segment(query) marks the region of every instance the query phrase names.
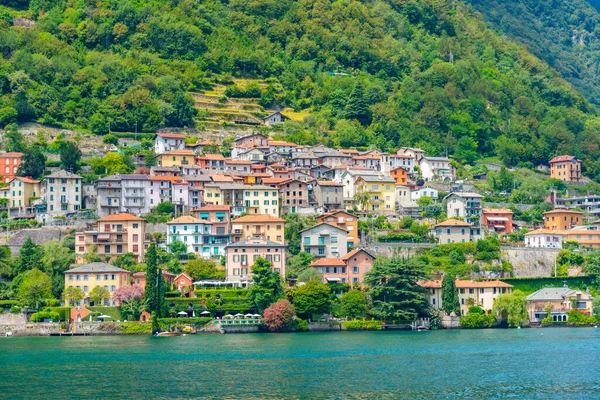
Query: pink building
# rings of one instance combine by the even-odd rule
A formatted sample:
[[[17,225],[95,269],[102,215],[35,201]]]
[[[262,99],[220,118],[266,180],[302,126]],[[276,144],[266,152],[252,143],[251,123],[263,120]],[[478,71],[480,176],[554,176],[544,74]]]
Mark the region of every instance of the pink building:
[[[287,246],[283,244],[260,238],[249,238],[225,246],[226,258],[226,280],[237,283],[234,285],[245,287],[252,281],[251,267],[259,256],[271,262],[273,271],[279,273],[282,278],[285,277],[285,269],[286,261],[285,250]]]
[[[363,283],[365,274],[372,269],[375,257],[363,249],[355,249],[340,258],[321,258],[314,261],[311,266],[324,275],[322,280],[326,283],[330,282],[347,283],[355,285],[359,285]]]

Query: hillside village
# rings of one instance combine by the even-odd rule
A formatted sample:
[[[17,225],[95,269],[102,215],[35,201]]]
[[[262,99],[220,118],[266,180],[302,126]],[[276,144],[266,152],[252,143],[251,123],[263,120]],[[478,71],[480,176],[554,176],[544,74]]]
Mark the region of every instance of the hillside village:
[[[127,266],[144,263],[148,247],[153,241],[174,260],[163,269],[164,277],[177,294],[194,298],[199,288],[218,284],[243,289],[253,285],[253,266],[259,257],[266,260],[287,286],[302,285],[313,278],[336,287],[361,288],[377,258],[403,254],[432,254],[432,249],[471,243],[490,243],[496,255],[484,262],[462,250],[468,258],[455,283],[461,303],[455,314],[465,316],[473,303],[490,314],[496,296],[512,292],[513,285],[497,280],[558,276],[586,276],[582,262],[572,264],[560,250],[573,254],[583,254],[600,246],[599,196],[585,190],[593,186],[581,175],[581,161],[570,155],[556,156],[534,172],[547,190],[535,201],[513,202],[525,186],[516,174],[521,173],[493,162],[477,165],[465,173],[465,167],[446,157],[428,154],[420,148],[402,147],[392,154],[374,149],[330,148],[323,145],[307,146],[273,138],[264,133],[255,132],[239,135],[220,143],[183,132],[157,132],[149,149],[141,153],[139,143],[106,151],[103,158],[131,156],[135,163],[133,173],[102,174],[90,181],[90,167],[83,165],[79,173],[48,166],[41,180],[23,176],[24,152],[7,152],[0,155],[0,166],[6,186],[0,192],[8,236],[32,236],[41,246],[48,238],[39,232],[61,233],[74,237],[74,262],[64,274],[64,288],[83,292],[75,304],[98,304],[92,294],[96,286],[103,286],[110,294],[132,283],[145,286],[145,272],[128,271]],[[431,281],[420,281],[431,307],[442,310],[441,277],[453,270],[437,261],[427,267]],[[216,279],[197,279],[186,272],[185,265],[195,259],[214,260]],[[286,123],[289,117],[275,110],[262,123],[274,129]],[[512,252],[525,261],[513,266],[505,254]],[[119,301],[108,295],[100,303],[119,306]],[[563,307],[552,315],[560,321],[566,315]],[[541,321],[539,305],[529,321]],[[591,315],[591,298],[582,310]]]

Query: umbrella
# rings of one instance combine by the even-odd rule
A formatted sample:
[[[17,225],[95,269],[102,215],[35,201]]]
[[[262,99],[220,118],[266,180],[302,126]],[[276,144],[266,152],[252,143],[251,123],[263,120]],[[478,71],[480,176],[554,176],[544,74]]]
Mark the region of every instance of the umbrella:
[[[199,314],[203,315],[210,315],[210,312],[208,311],[204,311]]]
[[[187,317],[188,313],[184,311],[181,311],[176,314],[181,315],[186,315]]]
[[[111,317],[112,316],[105,315],[101,315],[96,318],[101,319],[106,319],[106,318],[110,319]]]
[[[251,314],[246,314],[245,317],[246,317],[250,318],[254,316]]]
[[[233,318],[233,315],[229,314],[228,314],[223,317],[225,318]]]
[[[254,314],[253,316],[257,318],[260,318],[262,316],[259,314]]]
[[[240,317],[245,316],[243,314],[239,313],[234,316],[236,317]]]

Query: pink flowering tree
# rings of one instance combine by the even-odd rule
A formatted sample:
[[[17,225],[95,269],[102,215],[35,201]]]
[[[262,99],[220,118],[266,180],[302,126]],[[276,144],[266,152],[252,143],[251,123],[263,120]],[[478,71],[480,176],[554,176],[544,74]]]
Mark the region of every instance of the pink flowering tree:
[[[295,314],[294,306],[286,299],[281,299],[264,310],[264,325],[272,332],[283,331],[290,327],[293,322]]]
[[[114,291],[112,295],[113,299],[120,308],[121,312],[127,315],[132,315],[135,320],[139,319],[142,308],[142,302],[144,295],[144,289],[138,285],[134,284],[135,285],[129,285],[123,286]]]

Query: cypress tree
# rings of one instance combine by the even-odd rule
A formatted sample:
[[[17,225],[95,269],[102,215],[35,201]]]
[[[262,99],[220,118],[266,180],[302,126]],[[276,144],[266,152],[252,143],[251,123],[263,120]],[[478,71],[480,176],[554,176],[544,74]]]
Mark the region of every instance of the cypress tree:
[[[158,300],[157,289],[157,280],[158,276],[157,265],[157,254],[156,245],[153,241],[148,248],[146,255],[146,281],[144,297],[144,302],[145,310],[150,313],[156,312]]]
[[[349,99],[344,111],[344,118],[349,120],[356,119],[364,126],[369,125],[371,118],[371,116],[368,103],[365,96],[362,84],[359,79],[350,95]]]
[[[444,311],[449,315],[450,313],[454,311],[456,316],[460,316],[460,305],[458,296],[458,292],[455,285],[454,279],[451,273],[446,273],[443,278],[442,283],[442,303]]]

